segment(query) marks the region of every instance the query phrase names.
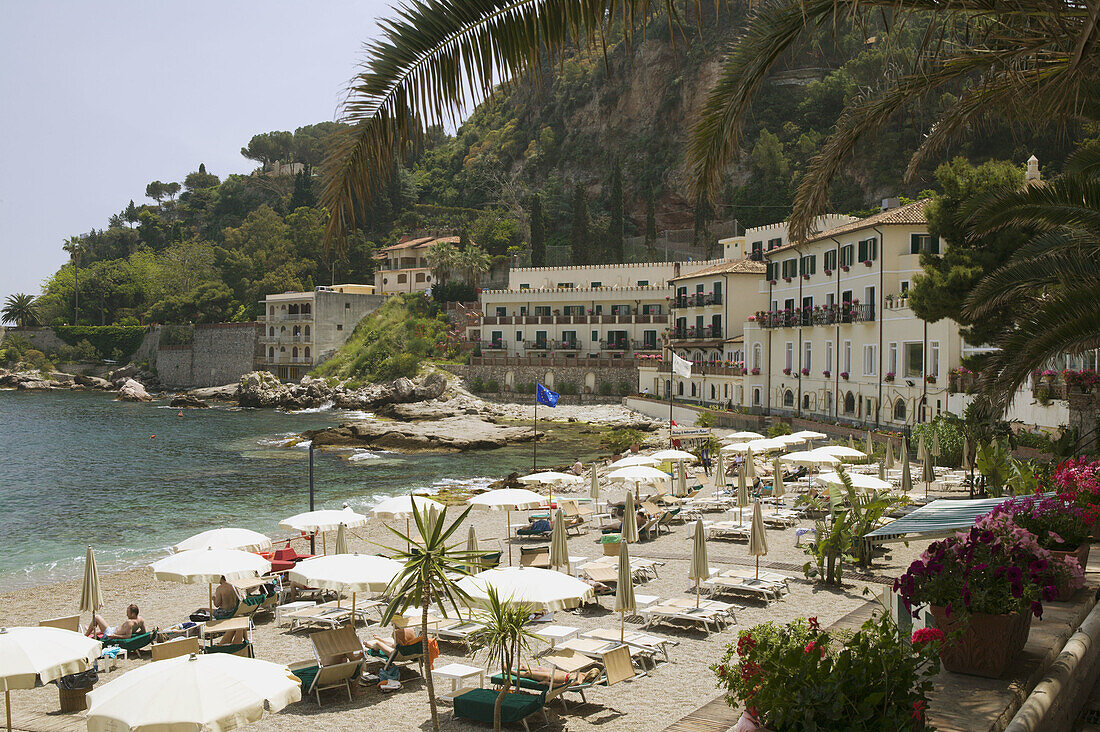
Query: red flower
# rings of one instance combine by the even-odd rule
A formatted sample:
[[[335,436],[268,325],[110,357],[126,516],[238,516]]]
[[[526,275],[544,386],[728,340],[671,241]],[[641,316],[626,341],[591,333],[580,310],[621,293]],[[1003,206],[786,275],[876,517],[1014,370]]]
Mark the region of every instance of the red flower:
[[[917,630],[912,634],[911,643],[915,645],[933,641],[945,641],[945,635],[942,630],[935,628],[922,628]]]
[[[923,720],[926,708],[927,708],[927,702],[922,699],[913,702],[911,715],[913,719],[918,721]]]
[[[815,616],[808,618],[809,626],[810,630],[816,631],[820,630],[819,619]]]
[[[756,640],[748,633],[741,635],[738,641],[737,650],[738,655],[743,656],[747,655],[756,645]]]
[[[757,663],[752,661],[745,661],[740,664],[740,674],[742,682],[749,682],[754,677],[759,674],[761,666]]]
[[[804,653],[809,654],[813,653],[814,651],[818,651],[822,659],[825,654],[825,648],[813,641],[810,641],[804,648]]]

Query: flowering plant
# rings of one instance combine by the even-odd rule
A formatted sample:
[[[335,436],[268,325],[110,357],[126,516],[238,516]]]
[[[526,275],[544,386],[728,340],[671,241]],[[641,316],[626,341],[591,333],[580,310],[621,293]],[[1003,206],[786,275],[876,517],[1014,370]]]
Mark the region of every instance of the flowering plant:
[[[789,376],[791,374],[792,370],[790,367],[786,367],[782,370],[784,374]]]
[[[824,377],[828,378],[831,374],[830,370],[826,369],[822,372]]]
[[[1072,551],[1078,548],[1087,538],[1089,527],[1085,522],[1083,509],[1075,505],[1068,505],[1061,498],[1034,495],[1014,498],[1004,502],[994,508],[990,515],[1007,514],[1017,526],[1024,528],[1034,535],[1039,545],[1045,549],[1053,551]]]
[[[895,378],[895,373],[893,372],[887,372],[885,375],[885,381],[890,382],[892,382]]]
[[[807,376],[809,376],[810,372],[809,368],[804,367],[801,370],[802,375]]]
[[[894,589],[912,613],[914,606],[929,604],[944,607],[948,614],[1004,614],[1009,612],[1030,610],[1037,618],[1042,616],[1042,601],[1054,600],[1059,594],[1058,584],[1069,576],[1071,588],[1083,586],[1083,572],[1073,559],[1063,562],[1041,547],[1033,534],[1013,523],[1010,514],[982,515],[970,530],[932,544],[894,583]]]
[[[760,373],[760,368],[755,367],[751,369],[751,374],[754,375],[759,375]]]
[[[1100,386],[1100,375],[1095,370],[1089,369],[1080,371],[1066,370],[1062,372],[1063,379],[1067,386],[1071,387],[1075,387],[1085,392],[1089,392],[1094,387]]]
[[[760,724],[778,732],[810,729],[881,730],[926,730],[925,716],[932,677],[940,669],[936,651],[942,640],[942,632],[923,633],[920,638],[904,638],[887,615],[870,619],[857,632],[832,634],[821,629],[816,618],[798,619],[786,624],[764,623],[741,633],[736,643],[728,646],[722,660],[711,667],[731,704],[744,704],[747,712]]]
[[[1059,491],[1059,497],[1064,503],[1082,508],[1084,521],[1090,525],[1100,519],[1100,461],[1090,461],[1082,457],[1065,461],[1057,467],[1053,475],[1054,484]]]
[[[849,378],[849,373],[845,371],[843,371],[839,373],[840,377],[846,380]]]

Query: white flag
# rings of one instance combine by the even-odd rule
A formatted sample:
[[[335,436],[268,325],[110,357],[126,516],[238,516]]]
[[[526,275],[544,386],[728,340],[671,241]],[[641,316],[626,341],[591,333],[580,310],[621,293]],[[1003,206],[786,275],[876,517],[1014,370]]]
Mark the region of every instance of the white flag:
[[[691,362],[678,356],[674,353],[672,353],[672,369],[675,374],[685,378],[691,378]]]

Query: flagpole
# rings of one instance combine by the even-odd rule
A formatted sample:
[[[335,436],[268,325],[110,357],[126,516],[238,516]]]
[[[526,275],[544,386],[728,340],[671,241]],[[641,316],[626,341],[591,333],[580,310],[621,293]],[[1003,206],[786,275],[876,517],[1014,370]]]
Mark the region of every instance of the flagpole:
[[[670,358],[669,362],[670,366],[669,393],[669,429],[670,437],[669,448],[673,449],[673,389],[675,372],[674,371],[675,365],[671,357],[674,353],[669,346]]]
[[[538,394],[536,388],[536,398],[534,406],[534,428],[533,451],[533,461],[532,472],[537,472],[537,416]]]

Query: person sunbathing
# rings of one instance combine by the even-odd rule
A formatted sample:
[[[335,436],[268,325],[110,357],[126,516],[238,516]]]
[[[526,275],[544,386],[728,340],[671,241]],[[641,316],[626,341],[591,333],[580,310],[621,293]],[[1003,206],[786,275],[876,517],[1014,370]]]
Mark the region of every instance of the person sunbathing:
[[[598,668],[592,668],[585,672],[580,671],[567,673],[552,666],[548,666],[531,668],[520,665],[518,676],[544,684],[549,684],[553,689],[576,683],[593,683],[601,677],[602,671]]]
[[[394,652],[397,646],[406,646],[414,644],[420,641],[421,637],[413,628],[395,625],[393,628],[392,637],[388,638],[375,634],[371,640],[365,642],[364,647],[383,652],[387,656],[391,656]]]
[[[622,527],[623,522],[620,521],[615,523],[610,524],[602,529],[602,534],[617,533],[622,533],[623,528]],[[636,527],[639,528],[643,526],[647,523],[649,518],[644,509],[639,508],[636,513]]]
[[[523,530],[533,532],[549,532],[552,528],[550,520],[544,519],[534,519],[530,524],[525,527],[521,527]]]
[[[235,588],[227,581],[226,576],[221,576],[219,585],[214,593],[214,606],[212,613],[214,620],[230,619],[235,613],[240,601]],[[246,630],[241,629],[225,632],[217,645],[225,645],[240,644],[246,642]]]
[[[99,639],[129,639],[135,634],[146,633],[144,621],[136,604],[130,604],[127,609],[127,619],[118,626],[108,626],[104,620],[98,613],[94,613],[86,634],[89,637]]]

